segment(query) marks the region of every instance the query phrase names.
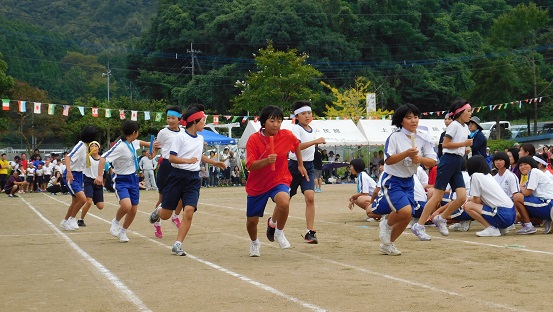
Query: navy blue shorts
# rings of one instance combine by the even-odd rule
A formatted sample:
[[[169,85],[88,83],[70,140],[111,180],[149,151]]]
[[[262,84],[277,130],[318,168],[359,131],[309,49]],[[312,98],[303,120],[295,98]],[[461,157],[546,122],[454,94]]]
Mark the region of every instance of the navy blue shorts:
[[[486,221],[496,228],[503,229],[508,227],[515,223],[516,217],[516,212],[514,207],[502,207],[492,208],[488,206],[484,205],[482,209],[482,215]]]
[[[459,188],[466,188],[464,180],[461,172],[462,156],[454,154],[446,153],[442,155],[442,156],[438,165],[436,181],[434,187],[436,189],[444,191],[449,183],[450,184],[452,192]]]
[[[86,197],[88,198],[92,198],[93,202],[95,205],[100,202],[104,202],[103,191],[103,186],[94,184],[94,179],[86,176],[84,178],[84,185],[83,189]]]
[[[168,178],[173,168],[171,164],[168,159],[163,159],[160,164],[158,169],[156,185],[157,185],[159,194],[163,194],[164,189],[167,184]]]
[[[192,206],[196,212],[198,203],[202,179],[199,175],[199,171],[192,171],[175,168],[173,168],[168,178],[167,183],[162,194],[162,208],[170,210],[175,210],[180,199],[184,208],[186,206]]]
[[[314,166],[312,161],[302,162],[308,174],[309,180],[308,182],[305,177],[302,176],[298,169],[298,162],[294,160],[289,160],[288,165],[288,169],[292,176],[292,181],[290,187],[290,197],[291,197],[298,193],[296,192],[299,185],[303,194],[307,190],[314,190],[315,171]]]
[[[288,185],[284,184],[279,184],[268,191],[262,194],[256,196],[252,196],[248,195],[247,198],[247,206],[246,217],[253,217],[257,216],[259,217],[263,217],[265,208],[268,200],[270,197],[274,203],[274,198],[278,193],[283,192],[289,194],[289,189]]]
[[[113,178],[113,186],[115,190],[115,193],[119,201],[126,198],[130,199],[132,205],[139,205],[139,182],[138,175],[135,173],[128,175],[121,175],[115,174]]]
[[[72,183],[68,184],[66,179],[67,171],[68,170],[65,170],[63,176],[62,176],[64,184],[66,185],[69,193],[70,193],[74,198],[76,193],[83,191],[83,186],[84,174],[81,172],[76,171],[72,171],[73,179]]]

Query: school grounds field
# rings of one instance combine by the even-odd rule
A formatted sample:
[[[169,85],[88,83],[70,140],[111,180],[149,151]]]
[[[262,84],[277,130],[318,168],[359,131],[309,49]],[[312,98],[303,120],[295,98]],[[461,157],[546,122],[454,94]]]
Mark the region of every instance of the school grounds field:
[[[404,253],[400,256],[386,256],[379,252],[378,223],[365,221],[364,213],[359,209],[351,211],[347,208],[347,197],[355,192],[355,184],[323,185],[323,193],[316,193],[318,245],[304,244],[301,236],[305,229],[303,195],[293,198],[288,222],[284,231],[293,248],[282,250],[265,238],[266,218],[260,224],[261,258],[249,258],[249,240],[245,227],[245,211],[246,195],[243,187],[209,188],[201,190],[199,209],[195,216],[191,230],[183,245],[188,257],[171,256],[170,249],[176,238],[176,229],[169,221],[163,221],[164,239],[157,239],[147,219],[157,199],[157,193],[142,191],[138,214],[128,233],[131,242],[121,243],[109,234],[110,223],[118,206],[114,193],[106,193],[106,208],[101,212],[93,206],[85,220],[88,226],[75,232],[61,231],[59,224],[66,212],[71,197],[62,195],[52,196],[47,193],[24,194],[17,199],[0,195],[0,231],[0,311],[335,311],[551,311],[551,284],[553,280],[553,235],[513,235],[491,238],[477,238],[474,232],[484,227],[474,222],[467,233],[452,232],[449,237],[442,237],[434,227],[426,230],[434,238],[429,242],[419,241],[408,229],[395,244]],[[273,207],[271,203],[266,209],[266,217]]]

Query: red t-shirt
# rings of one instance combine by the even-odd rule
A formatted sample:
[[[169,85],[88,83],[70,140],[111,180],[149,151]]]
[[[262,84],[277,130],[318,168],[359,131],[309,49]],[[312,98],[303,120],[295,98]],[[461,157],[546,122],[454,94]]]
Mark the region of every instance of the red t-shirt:
[[[432,167],[429,172],[429,176],[428,183],[430,185],[434,185],[436,181],[437,175],[437,165],[433,167]]]
[[[288,169],[288,153],[296,150],[300,143],[296,136],[290,130],[281,129],[274,137],[274,151],[277,155],[277,159],[275,163],[275,171],[272,171],[271,165],[266,166],[257,170],[250,170],[246,185],[246,191],[249,196],[257,196],[268,191],[279,184],[283,184],[290,185],[292,177]],[[260,131],[250,136],[246,146],[246,152],[247,156],[246,163],[248,170],[253,162],[261,159],[268,158],[270,145],[270,139],[262,134],[263,128]]]

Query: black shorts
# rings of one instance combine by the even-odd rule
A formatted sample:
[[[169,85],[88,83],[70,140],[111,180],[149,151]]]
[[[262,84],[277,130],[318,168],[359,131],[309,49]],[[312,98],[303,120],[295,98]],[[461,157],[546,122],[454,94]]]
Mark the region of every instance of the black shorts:
[[[173,168],[171,164],[168,159],[163,159],[158,169],[156,184],[157,185],[159,194],[163,194],[164,189],[167,184],[168,178]]]
[[[99,185],[94,184],[94,179],[85,176],[83,185],[83,189],[84,193],[87,198],[92,198],[95,205],[100,202],[104,202],[103,191],[103,187]]]

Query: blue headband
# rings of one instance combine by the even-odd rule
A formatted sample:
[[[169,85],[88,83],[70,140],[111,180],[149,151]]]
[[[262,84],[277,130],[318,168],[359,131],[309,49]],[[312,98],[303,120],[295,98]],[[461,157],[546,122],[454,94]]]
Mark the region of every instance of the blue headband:
[[[181,117],[181,113],[178,112],[173,110],[168,110],[167,112],[167,116],[171,116],[180,118]]]

